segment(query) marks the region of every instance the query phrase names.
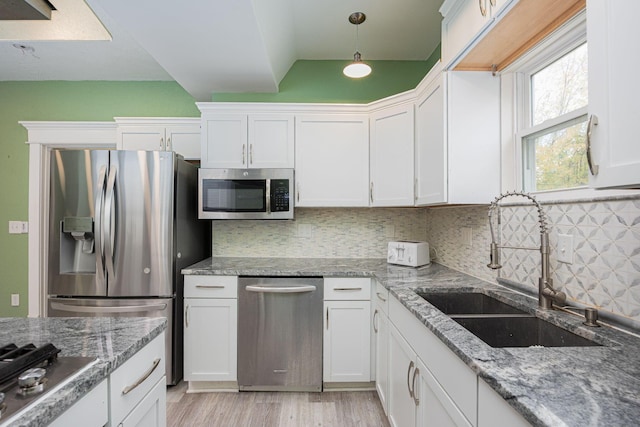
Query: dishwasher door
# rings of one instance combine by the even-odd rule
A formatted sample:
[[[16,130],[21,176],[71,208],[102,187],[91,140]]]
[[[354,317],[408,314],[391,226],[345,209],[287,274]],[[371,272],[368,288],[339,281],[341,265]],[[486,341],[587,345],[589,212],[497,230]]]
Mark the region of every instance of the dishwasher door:
[[[313,277],[239,277],[238,284],[238,383],[240,391],[322,391],[323,287],[323,278]]]

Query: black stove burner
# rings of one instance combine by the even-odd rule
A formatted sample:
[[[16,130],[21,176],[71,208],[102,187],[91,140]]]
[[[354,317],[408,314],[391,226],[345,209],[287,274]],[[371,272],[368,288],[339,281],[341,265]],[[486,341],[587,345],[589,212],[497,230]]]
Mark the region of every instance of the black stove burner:
[[[18,375],[27,369],[52,363],[56,358],[61,349],[57,349],[53,344],[49,343],[37,348],[32,343],[18,348],[15,344],[6,345],[0,348],[0,384],[17,379]]]

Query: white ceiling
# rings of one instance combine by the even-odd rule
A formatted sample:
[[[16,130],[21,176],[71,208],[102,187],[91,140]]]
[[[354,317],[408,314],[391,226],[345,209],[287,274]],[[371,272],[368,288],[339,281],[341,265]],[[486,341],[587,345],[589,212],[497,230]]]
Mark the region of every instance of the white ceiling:
[[[51,21],[0,21],[0,80],[174,80],[199,101],[210,101],[212,92],[276,92],[280,81],[296,60],[348,60],[353,58],[356,41],[356,27],[348,22],[348,15],[355,11],[363,11],[368,17],[359,27],[358,47],[364,60],[426,60],[440,41],[441,17],[438,10],[443,0],[192,0],[181,2],[171,0],[49,0],[56,8]]]

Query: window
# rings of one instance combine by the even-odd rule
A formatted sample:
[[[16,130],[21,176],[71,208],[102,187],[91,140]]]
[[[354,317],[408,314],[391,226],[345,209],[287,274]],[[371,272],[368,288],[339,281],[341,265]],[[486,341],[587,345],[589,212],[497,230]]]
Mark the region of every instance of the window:
[[[576,188],[588,184],[588,170],[585,145],[588,97],[587,68],[587,44],[583,44],[564,54],[549,64],[531,73],[525,73],[526,79],[523,95],[527,101],[528,116],[520,133],[522,160],[522,176],[523,190],[529,192]]]

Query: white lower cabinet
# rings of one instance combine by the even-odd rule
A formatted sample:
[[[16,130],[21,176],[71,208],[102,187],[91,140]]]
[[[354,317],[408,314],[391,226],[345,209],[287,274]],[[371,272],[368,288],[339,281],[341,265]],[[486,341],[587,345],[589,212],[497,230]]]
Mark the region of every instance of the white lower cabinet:
[[[165,337],[163,332],[112,373],[109,378],[110,426],[149,426],[162,427],[166,426],[166,397],[165,354]]]
[[[184,379],[189,382],[189,389],[193,390],[199,388],[197,382],[237,382],[237,276],[185,276],[184,351]]]
[[[82,425],[88,427],[101,427],[107,424],[108,420],[108,380],[105,379],[82,398],[53,421],[48,427],[65,427],[78,425],[78,420],[82,420]]]
[[[324,305],[323,378],[324,383],[369,383],[371,375],[370,363],[371,359],[371,317],[370,286],[371,278],[326,278],[324,285],[325,300]]]
[[[482,380],[478,380],[478,427],[522,427],[531,425],[497,393]]]
[[[389,378],[388,415],[391,425],[395,427],[432,426],[476,426],[477,414],[477,375],[468,367],[395,298],[389,298],[389,359],[388,364]]]
[[[372,324],[374,335],[374,364],[375,368],[374,377],[376,384],[376,390],[385,414],[388,414],[389,378],[389,322],[387,314],[388,310],[388,292],[381,284],[376,281],[375,284],[374,295],[372,296],[374,309]]]

